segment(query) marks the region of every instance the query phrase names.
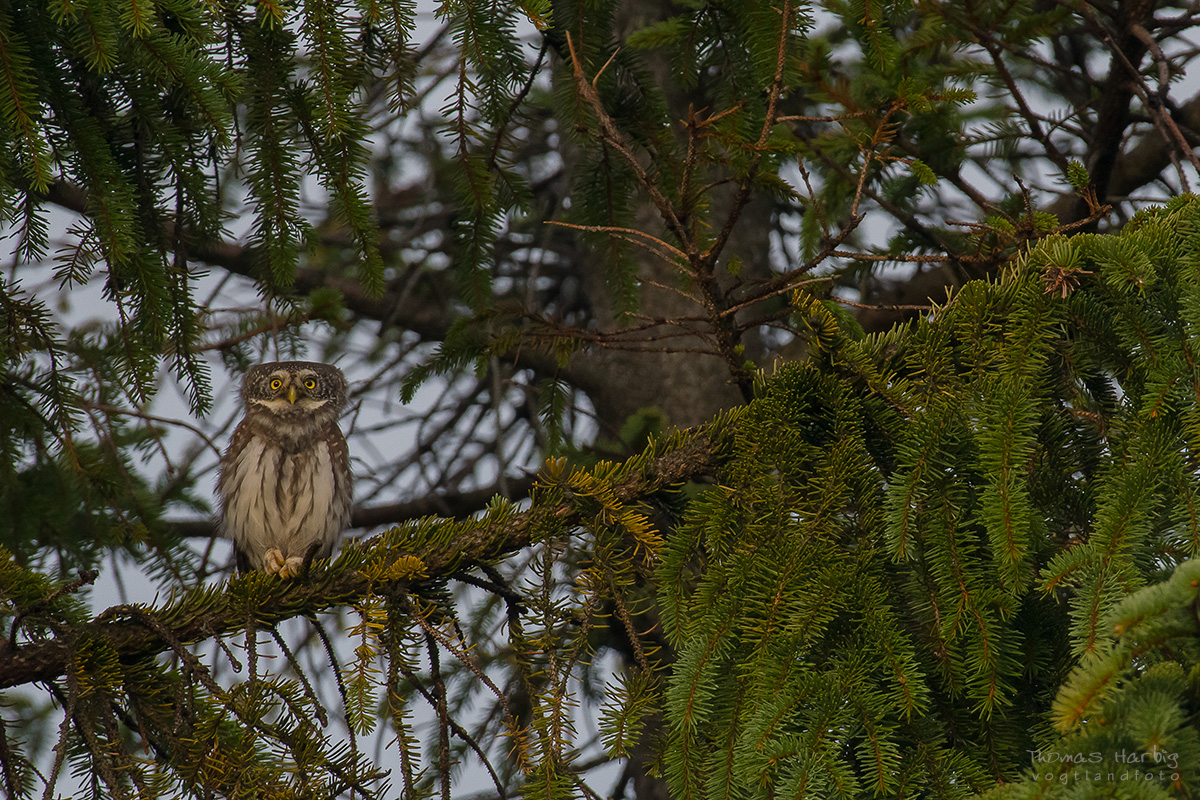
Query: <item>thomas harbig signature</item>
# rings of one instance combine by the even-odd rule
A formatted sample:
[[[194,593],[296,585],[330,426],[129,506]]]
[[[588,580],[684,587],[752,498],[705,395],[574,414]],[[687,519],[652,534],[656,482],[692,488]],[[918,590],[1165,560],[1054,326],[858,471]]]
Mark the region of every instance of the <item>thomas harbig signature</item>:
[[[1153,748],[1149,751],[1131,750],[1120,750],[1108,753],[1098,752],[1064,752],[1040,749],[1027,751],[1036,770],[1043,779],[1065,782],[1072,781],[1121,782],[1125,781],[1154,782],[1177,781],[1179,777],[1177,771],[1179,757],[1178,753]]]

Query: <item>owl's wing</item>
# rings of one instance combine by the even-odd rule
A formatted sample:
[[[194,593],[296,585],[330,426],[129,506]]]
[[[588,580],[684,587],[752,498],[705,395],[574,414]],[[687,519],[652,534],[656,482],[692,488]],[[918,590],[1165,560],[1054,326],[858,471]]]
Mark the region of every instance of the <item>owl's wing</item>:
[[[235,563],[239,574],[246,574],[253,569],[249,556],[236,543],[237,538],[230,526],[230,522],[226,516],[229,497],[237,457],[253,437],[253,431],[247,420],[243,419],[236,428],[231,438],[230,443],[221,461],[217,486],[221,502],[221,523],[219,528],[221,535],[235,541]]]
[[[231,478],[232,466],[237,456],[253,436],[253,430],[247,419],[243,418],[234,430],[227,448],[221,459],[218,474],[217,488],[223,504],[227,491],[227,481]]]

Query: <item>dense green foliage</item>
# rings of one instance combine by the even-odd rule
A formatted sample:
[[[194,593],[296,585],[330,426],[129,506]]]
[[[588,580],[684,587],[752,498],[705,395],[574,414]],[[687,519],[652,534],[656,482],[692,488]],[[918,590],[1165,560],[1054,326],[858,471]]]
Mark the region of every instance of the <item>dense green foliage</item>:
[[[391,2],[187,0],[0,1],[0,217],[13,247],[0,302],[0,795],[24,797],[515,797],[747,798],[751,797],[1190,796],[1197,792],[1200,604],[1200,201],[1191,196],[1200,98],[1179,96],[1200,14],[1192,5],[1124,0],[968,3],[608,0]],[[346,426],[355,456],[358,541],[296,582],[230,574],[210,520],[212,468],[234,417],[231,382],[253,362],[296,354],[339,362],[355,382]]]
[[[211,671],[235,659],[226,646],[206,665],[184,645],[214,635],[241,641],[248,618],[268,629],[295,613],[351,605],[361,620],[346,633],[357,645],[341,686],[347,717],[360,734],[391,723],[405,755],[398,781],[410,797],[422,788],[410,708],[423,683],[415,654],[438,643],[455,663],[432,668],[436,686],[473,682],[463,697],[487,697],[501,726],[479,740],[446,721],[441,734],[519,769],[514,786],[546,798],[576,795],[573,680],[581,673],[611,682],[600,727],[611,756],[630,752],[656,709],[662,714],[661,766],[676,797],[819,796],[970,796],[1002,784],[1013,794],[1191,793],[1200,777],[1200,729],[1196,714],[1200,584],[1194,443],[1200,432],[1200,200],[1188,197],[1135,218],[1120,234],[1047,239],[1005,270],[999,281],[970,283],[935,314],[907,330],[865,336],[850,319],[801,291],[792,298],[798,324],[809,329],[814,356],[760,381],[755,401],[701,429],[659,437],[638,457],[581,471],[550,461],[525,512],[503,504],[470,522],[430,521],[398,527],[295,584],[255,575],[181,595],[161,609],[115,608],[93,625],[69,595],[5,558],[0,587],[30,640],[53,631],[66,653],[30,644],[24,658],[62,676],[81,741],[80,766],[110,795],[138,786],[219,794],[382,791],[377,769],[356,750],[321,736],[324,710],[304,679],[260,673],[252,645],[248,678],[219,686]],[[531,546],[533,572],[504,591],[487,570],[498,605],[478,619],[504,617],[501,637],[459,627],[445,577]],[[627,636],[631,662],[614,676],[589,669],[596,633],[607,627]],[[154,760],[138,761],[117,734],[127,714],[148,737]],[[34,784],[7,740],[14,796],[28,796]],[[1169,764],[1168,778],[1113,778],[1146,759]],[[569,588],[558,586],[554,567],[564,559],[579,564]],[[655,505],[679,520],[666,531],[650,524]],[[660,612],[665,639],[639,625]],[[161,650],[181,659],[182,672],[155,658]],[[448,720],[462,713],[433,698]],[[678,480],[707,480],[681,492]],[[10,663],[4,682],[20,682]]]
[[[1154,4],[1120,3],[1101,14],[1060,5],[759,2],[702,3],[444,2],[436,10],[443,29],[423,46],[412,40],[421,17],[412,3],[105,2],[14,2],[0,9],[0,217],[15,234],[14,270],[0,283],[0,517],[5,531],[35,528],[88,563],[119,545],[139,557],[146,548],[181,559],[160,519],[163,507],[204,508],[192,465],[147,479],[137,461],[164,441],[161,424],[140,415],[166,380],[179,383],[194,413],[209,413],[227,371],[239,373],[269,350],[297,350],[318,336],[326,358],[347,357],[376,369],[373,398],[402,382],[407,399],[435,373],[454,388],[443,404],[464,429],[497,407],[520,418],[496,435],[470,434],[504,466],[517,451],[529,462],[574,440],[573,411],[590,402],[608,436],[643,407],[659,405],[671,420],[695,423],[748,396],[754,371],[788,349],[795,334],[783,296],[797,285],[864,304],[868,329],[884,329],[951,285],[990,274],[1029,239],[1102,220],[1104,202],[1130,214],[1126,195],[1140,187],[1187,188],[1182,155],[1149,138],[1179,130],[1160,102],[1191,55],[1177,53],[1192,17],[1160,18]],[[204,281],[223,271],[253,279],[263,302],[235,305]],[[65,484],[74,508],[30,522],[3,502],[19,493],[51,506]],[[475,455],[444,455],[443,489],[470,487]],[[896,284],[876,268],[915,264],[914,293],[895,311]],[[1078,54],[1111,44],[1113,69],[1102,81]],[[56,320],[58,306],[102,306],[104,318]],[[79,216],[51,235],[49,208],[67,208]],[[21,558],[37,557],[24,536],[3,540]],[[1112,158],[1126,141],[1138,144],[1120,171]],[[622,388],[620,377],[648,372],[662,377]],[[1049,110],[1034,111],[1026,97],[1052,92]],[[1036,53],[1045,46],[1062,55],[1054,70]],[[1120,25],[1155,34],[1155,51]],[[353,333],[375,338],[354,351]],[[1140,98],[1147,118],[1130,116]]]
[[[1149,792],[1140,779],[1070,777],[1077,765],[1056,760],[1096,752],[1104,761],[1084,763],[1093,774],[1132,769],[1137,757],[1173,761],[1155,790],[1191,794],[1198,779],[1196,563],[1200,537],[1194,438],[1199,434],[1200,201],[1188,198],[1134,219],[1119,236],[1081,236],[1045,240],[992,284],[972,283],[914,330],[865,337],[819,301],[799,303],[817,351],[809,364],[785,366],[740,418],[720,487],[698,497],[665,548],[659,597],[678,664],[667,681],[663,707],[672,731],[666,762],[676,796],[967,796],[1031,770],[1069,777],[1034,788],[1083,796]],[[1064,268],[1073,278],[1058,298],[1048,290]]]

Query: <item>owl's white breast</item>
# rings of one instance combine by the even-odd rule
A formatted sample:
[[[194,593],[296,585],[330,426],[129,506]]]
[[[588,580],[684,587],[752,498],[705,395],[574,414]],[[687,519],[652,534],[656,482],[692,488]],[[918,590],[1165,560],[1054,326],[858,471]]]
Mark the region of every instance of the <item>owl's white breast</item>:
[[[322,544],[320,555],[328,555],[336,538],[348,523],[349,505],[344,493],[338,492],[338,481],[344,477],[337,475],[328,443],[318,438],[311,447],[296,453],[287,453],[255,434],[232,462],[226,466],[228,473],[222,479],[225,532],[248,557],[254,569],[262,569],[262,557],[266,550],[277,547],[286,556],[303,556],[314,541]]]

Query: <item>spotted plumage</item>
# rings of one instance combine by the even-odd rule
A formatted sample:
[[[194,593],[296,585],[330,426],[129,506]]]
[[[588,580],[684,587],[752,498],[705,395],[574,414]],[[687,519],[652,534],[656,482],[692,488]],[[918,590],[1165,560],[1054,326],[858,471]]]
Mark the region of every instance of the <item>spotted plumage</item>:
[[[246,414],[236,429],[221,463],[218,490],[221,498],[223,534],[233,540],[239,570],[258,569],[288,577],[296,576],[311,548],[316,557],[328,557],[350,520],[352,483],[346,442],[337,421],[346,401],[347,383],[340,369],[326,364],[298,361],[257,364],[247,372],[241,389]]]

